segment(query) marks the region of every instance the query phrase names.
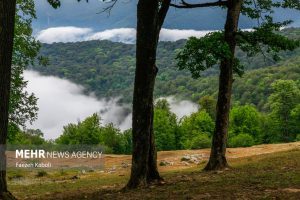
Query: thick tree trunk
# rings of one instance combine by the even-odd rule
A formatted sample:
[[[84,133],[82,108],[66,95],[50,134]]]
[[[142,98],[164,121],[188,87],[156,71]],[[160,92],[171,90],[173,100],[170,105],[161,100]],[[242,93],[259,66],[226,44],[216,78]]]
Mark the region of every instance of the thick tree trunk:
[[[9,104],[9,100],[11,80],[11,75],[12,55],[13,47],[14,25],[14,21],[16,6],[16,0],[0,0],[0,62],[0,162],[1,160],[0,169],[0,199],[15,199],[7,190],[6,173],[6,160],[5,149],[8,131],[8,120]]]
[[[228,167],[228,165],[225,154],[226,154],[226,147],[228,130],[229,122],[229,116],[231,100],[232,91],[233,75],[234,57],[236,45],[236,33],[238,29],[238,25],[241,8],[243,0],[229,0],[228,7],[227,17],[225,27],[225,40],[229,46],[232,54],[232,56],[230,59],[226,59],[222,61],[220,66],[219,87],[219,91],[217,105],[217,111],[215,131],[214,132],[210,157],[209,161],[204,170],[219,170]]]
[[[159,174],[157,166],[157,155],[153,130],[154,105],[153,100],[153,95],[156,75],[158,70],[155,64],[156,62],[156,54],[159,34],[169,6],[170,0],[164,1],[161,7],[158,0],[139,0],[137,8],[137,32],[136,55],[136,66],[134,90],[133,101],[133,110],[132,127],[133,141],[132,164],[130,180],[127,185],[127,188],[135,188],[141,186],[147,186],[149,183],[162,180]]]

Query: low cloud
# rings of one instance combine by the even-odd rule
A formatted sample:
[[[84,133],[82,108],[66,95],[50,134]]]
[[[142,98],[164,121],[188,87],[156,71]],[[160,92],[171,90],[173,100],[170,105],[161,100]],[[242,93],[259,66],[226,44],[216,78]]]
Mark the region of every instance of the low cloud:
[[[69,27],[52,27],[54,28],[49,28],[41,31],[37,34],[36,38],[40,41],[44,43],[65,42],[73,42],[95,40],[109,40],[115,42],[120,42],[130,44],[135,43],[136,39],[136,29],[132,28],[124,28],[112,29],[99,32],[96,32],[89,28]],[[176,41],[182,39],[186,39],[192,36],[198,37],[202,37],[208,33],[213,31],[182,30],[176,29],[161,29],[160,41]]]
[[[175,113],[178,119],[178,121],[184,117],[184,116],[188,116],[198,111],[199,107],[198,105],[190,101],[186,100],[180,101],[175,98],[171,96],[170,97],[160,98],[158,99],[166,99],[169,104],[170,104],[170,108],[171,112]],[[119,127],[122,130],[126,130],[132,127],[132,114],[128,114],[120,124]]]
[[[36,39],[44,43],[64,42],[75,42],[82,41],[86,40],[86,36],[90,34],[92,34],[93,30],[89,28],[82,28],[69,26],[67,27],[55,27],[46,29],[41,31],[37,34]]]
[[[128,106],[122,106],[117,103],[117,99],[108,100],[102,99],[98,99],[93,95],[87,95],[83,94],[84,88],[69,81],[52,76],[45,76],[33,71],[25,71],[24,75],[26,80],[28,80],[28,84],[27,91],[35,93],[38,98],[38,108],[39,106],[38,118],[32,125],[28,124],[27,128],[41,129],[45,136],[46,139],[53,139],[58,137],[63,131],[63,126],[64,126],[70,123],[76,123],[95,113],[100,113],[102,124],[113,123],[123,131],[127,129],[131,128],[132,118],[132,114],[128,112]],[[171,111],[175,113],[179,119],[186,115],[190,115],[192,113],[197,111],[198,107],[197,105],[189,101],[178,101],[172,97],[166,97],[167,100],[170,104]]]
[[[160,40],[163,41],[176,41],[182,39],[186,39],[193,36],[198,38],[202,37],[211,32],[214,32],[212,31],[206,31],[188,30],[170,29],[162,29],[160,35]]]
[[[179,101],[177,100],[173,97],[167,97],[166,99],[170,105],[170,108],[173,113],[175,113],[178,118],[179,119],[180,119],[185,116],[188,116],[195,112],[197,112],[199,108],[198,105],[192,102],[187,100]]]
[[[36,72],[30,71],[25,71],[24,75],[26,80],[29,80],[28,84],[27,91],[35,93],[38,98],[38,105],[39,109],[38,118],[32,125],[28,125],[28,128],[40,129],[45,133],[45,138],[50,139],[57,138],[62,132],[64,126],[70,123],[76,123],[80,120],[82,120],[96,112],[100,114],[104,124],[111,123],[118,125],[123,121],[126,116],[126,109],[117,104],[117,99],[109,100],[109,101],[102,99],[101,101],[92,95],[84,95],[82,87],[69,81],[50,76],[43,76]]]
[[[132,28],[118,28],[120,29],[115,29],[107,30],[100,32],[93,33],[92,35],[86,37],[85,39],[88,40],[109,40],[115,42],[130,43],[128,44],[133,43],[135,42],[136,34],[136,30]]]

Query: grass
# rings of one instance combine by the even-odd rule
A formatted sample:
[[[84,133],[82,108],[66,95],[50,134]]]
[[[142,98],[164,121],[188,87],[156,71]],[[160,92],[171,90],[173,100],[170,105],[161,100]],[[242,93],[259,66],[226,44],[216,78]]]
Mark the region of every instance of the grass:
[[[124,173],[109,174],[105,173],[95,172],[88,173],[75,180],[71,178],[79,173],[75,171],[62,174],[56,172],[48,173],[47,177],[34,178],[35,182],[18,184],[10,182],[9,187],[13,194],[20,199],[122,199],[222,199],[300,199],[300,150],[289,151],[271,154],[260,155],[230,160],[231,169],[217,172],[203,172],[204,162],[198,166],[180,170],[164,171],[162,174],[166,181],[164,185],[153,185],[148,188],[143,188],[133,191],[121,192],[120,190],[126,183],[129,174],[128,170]]]

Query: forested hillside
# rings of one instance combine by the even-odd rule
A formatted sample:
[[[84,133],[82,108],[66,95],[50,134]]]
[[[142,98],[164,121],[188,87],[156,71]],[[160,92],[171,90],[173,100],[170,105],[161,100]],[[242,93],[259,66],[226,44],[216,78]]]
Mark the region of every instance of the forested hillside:
[[[49,58],[49,63],[46,67],[37,65],[32,68],[46,75],[53,75],[68,79],[85,87],[87,92],[94,92],[99,98],[108,97],[115,97],[120,96],[122,101],[127,103],[131,101],[135,66],[135,46],[130,44],[116,43],[108,41],[87,41],[89,42],[66,43],[43,44],[40,54]],[[264,110],[265,105],[270,89],[270,85],[274,80],[281,79],[285,79],[300,80],[299,68],[300,62],[300,48],[295,51],[282,53],[281,58],[282,60],[276,63],[270,59],[261,55],[251,58],[247,58],[247,55],[238,52],[236,56],[241,57],[247,71],[242,78],[236,77],[234,92],[234,100],[240,104],[251,103],[257,105],[260,110]],[[176,42],[162,42],[159,44],[158,57],[158,63],[159,72],[157,77],[155,97],[174,95],[180,98],[189,99],[197,102],[202,95],[211,95],[216,96],[217,90],[217,68],[208,70],[204,72],[202,78],[196,79],[192,79],[190,73],[186,71],[179,71],[176,67],[176,53],[185,44],[185,40],[181,40]],[[282,31],[283,34],[287,35],[291,38],[300,38],[300,29],[290,28]]]

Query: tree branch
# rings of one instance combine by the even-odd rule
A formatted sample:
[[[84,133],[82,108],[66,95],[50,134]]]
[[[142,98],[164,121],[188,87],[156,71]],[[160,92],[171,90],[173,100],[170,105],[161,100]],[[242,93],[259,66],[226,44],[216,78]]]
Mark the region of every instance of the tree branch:
[[[106,7],[101,11],[96,14],[98,14],[106,12],[107,12],[109,16],[111,12],[111,11],[118,1],[119,0],[114,0],[107,2],[108,3],[112,4]],[[106,1],[105,0],[102,2],[106,3]]]
[[[181,0],[181,3],[179,4],[175,4],[171,3],[170,5],[171,7],[180,8],[185,8],[185,9],[189,8],[193,8],[208,7],[225,6],[229,3],[228,2],[227,0],[226,1],[222,0],[224,1],[220,0],[215,2],[202,3],[196,4],[187,3],[185,0]]]

